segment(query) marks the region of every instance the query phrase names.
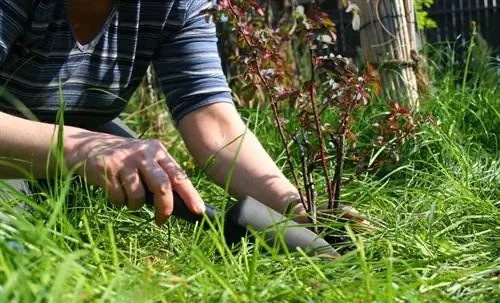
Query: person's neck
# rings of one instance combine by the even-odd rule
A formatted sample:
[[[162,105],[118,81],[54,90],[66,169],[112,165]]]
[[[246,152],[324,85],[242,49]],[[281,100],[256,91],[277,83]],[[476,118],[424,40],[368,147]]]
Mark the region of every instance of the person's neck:
[[[111,11],[116,0],[68,0],[68,15],[74,33],[76,37],[81,44],[85,44],[89,42],[99,33],[103,26],[107,17]]]

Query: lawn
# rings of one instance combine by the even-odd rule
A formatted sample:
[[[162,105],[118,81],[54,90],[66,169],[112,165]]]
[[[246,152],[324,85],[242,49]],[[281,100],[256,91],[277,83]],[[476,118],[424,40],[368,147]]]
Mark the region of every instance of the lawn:
[[[55,188],[39,198],[44,202],[38,204],[23,195],[17,198],[37,208],[33,215],[19,209],[14,201],[1,201],[0,210],[0,302],[327,302],[500,302],[500,200],[499,105],[498,64],[482,73],[477,70],[464,87],[455,74],[444,68],[436,72],[433,92],[424,100],[421,112],[426,117],[420,125],[417,144],[406,152],[398,164],[377,172],[356,175],[347,170],[344,177],[350,180],[341,193],[343,202],[353,205],[365,214],[377,228],[369,231],[358,230],[347,224],[344,228],[347,241],[336,245],[344,254],[338,259],[308,257],[301,253],[281,254],[262,248],[261,241],[245,242],[238,250],[231,252],[223,243],[220,230],[214,228],[206,232],[172,217],[166,225],[158,228],[151,219],[153,213],[148,208],[136,213],[110,207],[102,194],[82,184],[71,182],[71,177],[62,177]],[[162,136],[166,146],[177,146],[169,151],[184,165],[206,201],[218,205],[229,202],[224,191],[209,182],[201,171],[191,168],[191,162],[174,128],[170,127]],[[288,170],[277,131],[268,108],[241,111],[249,125],[287,174]],[[133,115],[133,107],[124,117],[131,126],[137,128],[140,115]]]

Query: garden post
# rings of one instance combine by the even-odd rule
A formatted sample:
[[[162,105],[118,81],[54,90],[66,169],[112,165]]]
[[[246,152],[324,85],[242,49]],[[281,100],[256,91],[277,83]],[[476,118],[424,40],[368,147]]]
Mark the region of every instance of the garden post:
[[[419,69],[419,58],[417,46],[417,27],[413,0],[356,0],[355,3],[359,6],[361,46],[365,62],[372,64],[379,70],[383,87],[389,98],[399,100],[407,100],[412,111],[417,110],[419,105],[419,99],[417,85],[418,80],[416,74]]]

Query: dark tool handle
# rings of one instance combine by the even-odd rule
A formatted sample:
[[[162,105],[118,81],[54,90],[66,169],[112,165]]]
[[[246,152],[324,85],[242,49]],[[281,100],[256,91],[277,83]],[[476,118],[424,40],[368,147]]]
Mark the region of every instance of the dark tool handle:
[[[241,238],[247,236],[247,229],[243,226],[237,225],[237,220],[232,220],[231,217],[237,217],[239,214],[235,212],[228,212],[224,221],[224,234],[226,242],[229,246],[241,240]],[[191,223],[200,222],[203,220],[203,215],[194,214],[187,207],[181,197],[174,191],[173,196],[174,203],[173,216],[182,219]],[[206,209],[205,214],[211,221],[222,215],[222,211],[218,208],[205,203],[205,207]],[[153,206],[153,193],[146,188],[146,203]]]
[[[227,210],[224,222],[224,235],[228,245],[236,243],[243,237],[247,235],[249,229],[265,233],[264,234],[265,239],[269,246],[274,246],[279,242],[281,237],[284,243],[289,251],[296,251],[299,247],[311,255],[323,254],[333,256],[339,256],[338,252],[329,245],[329,243],[307,228],[302,226],[256,200],[250,197],[244,197],[238,201],[235,205]],[[180,196],[174,192],[174,206],[173,215],[177,217],[193,223],[202,221],[203,216],[194,214],[189,210]],[[211,205],[205,204],[206,209],[205,213],[210,220],[221,215],[221,210]],[[153,197],[151,192],[147,191],[147,203],[152,205]]]
[[[266,242],[270,245],[273,246],[282,239],[289,251],[296,251],[298,247],[312,255],[323,254],[336,257],[340,255],[327,241],[321,238],[311,230],[288,218],[276,211],[266,206],[257,200],[251,197],[246,197],[239,200],[238,203],[231,208],[227,216],[231,218],[235,225],[242,226],[258,231],[263,231]]]
[[[181,197],[174,191],[173,196],[174,204],[173,215],[186,221],[193,223],[197,222],[201,222],[203,218],[203,215],[194,214],[185,204]],[[221,211],[219,208],[206,204],[205,205],[206,209],[205,213],[208,218],[212,220],[217,216],[221,216]],[[152,205],[153,205],[153,196],[152,191],[146,190],[146,203]]]

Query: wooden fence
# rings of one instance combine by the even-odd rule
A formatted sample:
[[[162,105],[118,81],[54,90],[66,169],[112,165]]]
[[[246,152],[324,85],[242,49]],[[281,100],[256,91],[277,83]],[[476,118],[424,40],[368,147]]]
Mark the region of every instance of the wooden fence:
[[[425,30],[422,35],[426,41],[430,43],[449,42],[459,54],[464,52],[465,48],[465,43],[469,38],[471,21],[475,21],[482,36],[493,50],[495,56],[500,56],[500,0],[434,0],[435,4],[431,8],[427,9],[430,18],[437,22],[438,27],[434,29]],[[360,33],[353,30],[351,25],[352,15],[345,12],[345,8],[340,5],[339,0],[326,0],[321,2],[322,10],[329,13],[337,28],[337,42],[333,47],[332,52],[354,58],[358,56],[358,49],[360,45]],[[218,28],[220,37],[219,44],[219,49],[221,53],[223,63],[224,71],[227,75],[230,69],[230,65],[228,61],[228,50],[234,46],[234,38],[232,33],[223,30],[224,26],[219,23]],[[309,0],[298,0],[298,2],[306,2]],[[272,0],[278,2],[288,0]],[[270,0],[260,0],[263,1],[272,1]]]
[[[452,41],[463,35],[466,39],[470,34],[471,22],[476,22],[479,31],[492,48],[500,48],[500,0],[438,0],[429,11],[430,17],[437,22],[439,28],[427,30],[425,34],[427,40],[431,42],[448,41]]]
[[[500,0],[435,0],[435,4],[427,10],[430,18],[437,22],[438,28],[425,30],[423,33],[426,41],[431,43],[444,42],[450,42],[457,43],[458,47],[458,51],[460,51],[460,45],[466,41],[470,34],[470,25],[472,21],[476,22],[478,28],[483,38],[487,41],[491,48],[499,55],[500,43]],[[340,8],[339,1],[335,0],[323,1],[323,9],[329,13],[337,26],[338,42],[333,51],[352,57],[357,55],[357,48],[360,44],[359,33],[352,30],[351,23],[352,16]]]

